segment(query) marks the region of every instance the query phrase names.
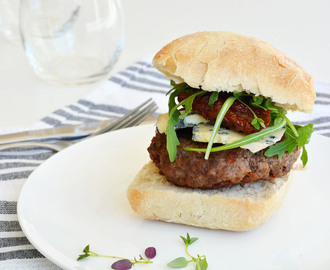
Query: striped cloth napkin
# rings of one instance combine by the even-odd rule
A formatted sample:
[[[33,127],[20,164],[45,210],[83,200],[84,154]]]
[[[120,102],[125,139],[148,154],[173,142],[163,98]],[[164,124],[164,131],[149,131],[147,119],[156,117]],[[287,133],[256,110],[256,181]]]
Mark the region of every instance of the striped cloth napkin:
[[[167,112],[167,98],[165,94],[170,88],[169,79],[157,71],[152,67],[150,57],[138,62],[113,76],[107,81],[101,83],[91,92],[75,103],[60,109],[47,116],[30,128],[43,128],[92,121],[104,120],[114,118],[118,118],[150,97],[154,99],[159,107],[156,114]],[[18,221],[16,207],[20,190],[29,176],[37,167],[54,154],[48,150],[35,149],[17,152],[10,151],[1,153],[0,158],[0,269],[60,269],[41,255],[29,242],[22,232]],[[317,82],[315,84],[317,95],[313,114],[293,113],[289,111],[289,118],[295,123],[302,125],[309,123],[315,123],[314,129],[316,133],[330,137],[330,84]],[[0,130],[3,133],[9,131]]]

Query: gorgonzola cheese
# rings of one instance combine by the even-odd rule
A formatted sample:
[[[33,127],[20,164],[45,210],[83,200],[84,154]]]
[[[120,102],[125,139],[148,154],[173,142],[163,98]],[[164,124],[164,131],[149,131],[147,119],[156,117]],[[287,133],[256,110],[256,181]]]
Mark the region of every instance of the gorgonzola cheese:
[[[242,146],[241,148],[249,149],[251,152],[255,153],[269,146],[274,144],[281,139],[286,129],[282,129],[282,130],[265,137],[259,141]],[[246,135],[242,133],[236,132],[224,127],[221,127],[215,137],[214,143],[228,144],[236,141],[241,139]],[[213,128],[213,124],[203,124],[196,125],[193,129],[193,133],[192,140],[200,142],[206,142],[206,143],[210,140]]]
[[[179,119],[177,126],[174,128],[177,129],[186,128],[195,126],[201,123],[205,123],[209,122],[208,120],[197,114],[189,114],[182,120],[183,119]],[[157,127],[159,132],[164,134],[168,125],[169,117],[167,113],[166,113],[164,114],[159,115],[157,122]]]

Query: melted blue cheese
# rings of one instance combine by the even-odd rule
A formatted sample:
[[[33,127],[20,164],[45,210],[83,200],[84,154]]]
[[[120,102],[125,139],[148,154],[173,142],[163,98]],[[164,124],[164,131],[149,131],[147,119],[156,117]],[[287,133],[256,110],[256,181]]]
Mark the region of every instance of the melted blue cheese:
[[[282,129],[282,130],[265,137],[259,141],[242,146],[241,147],[249,150],[254,153],[255,153],[269,146],[274,144],[281,139],[286,129]],[[246,135],[242,133],[236,132],[224,127],[220,127],[220,128],[215,137],[214,143],[228,144],[236,141],[241,139]],[[193,127],[193,133],[192,140],[200,142],[209,142],[212,132],[213,128],[213,124],[205,124],[203,123]]]
[[[205,123],[209,122],[208,120],[197,114],[189,114],[182,120],[183,119],[179,119],[177,126],[176,125],[175,129],[179,129],[184,128],[193,127],[201,123]],[[168,125],[169,117],[167,113],[166,113],[164,114],[159,115],[157,122],[157,127],[159,132],[164,134]]]

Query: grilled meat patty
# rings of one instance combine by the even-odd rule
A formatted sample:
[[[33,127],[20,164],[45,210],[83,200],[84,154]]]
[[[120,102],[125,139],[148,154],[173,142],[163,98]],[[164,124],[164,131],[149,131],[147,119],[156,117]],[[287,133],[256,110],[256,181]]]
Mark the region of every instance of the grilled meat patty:
[[[268,181],[285,175],[291,170],[293,165],[299,157],[300,152],[300,148],[296,148],[292,153],[285,152],[280,160],[277,156],[269,157],[264,156],[265,149],[253,154],[250,150],[239,148],[212,153],[207,161],[204,158],[204,153],[185,151],[182,147],[205,148],[207,144],[193,141],[187,136],[179,136],[180,144],[178,148],[177,156],[175,162],[170,162],[166,146],[166,135],[157,132],[148,149],[150,157],[158,168],[161,175],[165,176],[167,180],[178,186],[206,189],[214,189],[226,187],[236,184],[252,182],[259,179]]]

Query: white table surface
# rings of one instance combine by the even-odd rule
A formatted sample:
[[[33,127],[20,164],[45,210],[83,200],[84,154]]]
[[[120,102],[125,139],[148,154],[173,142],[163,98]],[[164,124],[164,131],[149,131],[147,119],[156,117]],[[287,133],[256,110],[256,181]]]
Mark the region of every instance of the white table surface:
[[[311,1],[299,0],[281,0],[275,1],[253,0],[246,1],[242,0],[205,0],[201,1],[195,0],[184,1],[180,0],[123,0],[123,6],[126,19],[126,45],[112,73],[116,72],[147,55],[154,54],[166,43],[185,34],[205,30],[224,30],[236,32],[260,38],[272,44],[289,55],[299,63],[317,80],[330,82],[330,0],[315,0]],[[0,36],[0,128],[19,127],[27,127],[56,109],[74,102],[96,85],[88,85],[76,87],[62,87],[50,85],[36,76],[30,66],[20,45],[12,45]]]

